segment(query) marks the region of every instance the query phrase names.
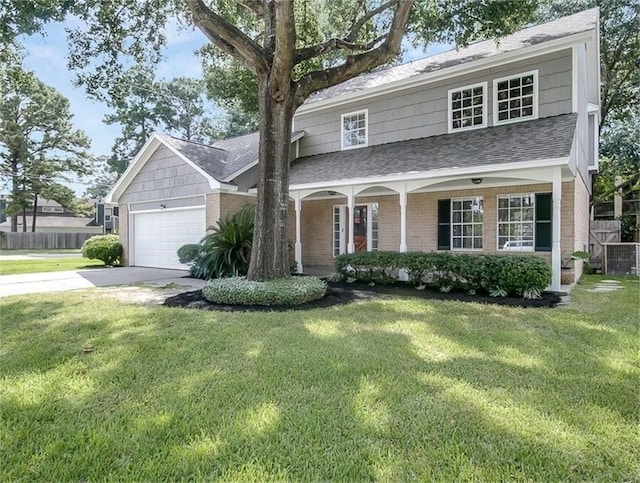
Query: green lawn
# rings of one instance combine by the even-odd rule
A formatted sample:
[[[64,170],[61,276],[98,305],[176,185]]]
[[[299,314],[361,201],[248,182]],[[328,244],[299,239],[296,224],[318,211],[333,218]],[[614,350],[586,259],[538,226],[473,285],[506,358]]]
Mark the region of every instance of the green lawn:
[[[31,480],[61,481],[294,480],[436,480],[633,481],[640,477],[638,329],[640,294],[639,279],[620,279],[625,289],[595,294],[586,290],[603,277],[591,276],[574,291],[570,308],[526,309],[438,301],[384,300],[303,312],[235,314],[117,304],[113,299],[97,298],[94,291],[0,299],[0,481]]]
[[[0,256],[9,255],[29,255],[50,254],[78,254],[79,257],[81,253],[81,249],[42,249],[38,250],[30,249],[13,250],[4,249],[0,249]]]
[[[7,275],[27,273],[49,272],[104,267],[104,263],[99,260],[95,260],[78,257],[79,258],[57,258],[24,260],[0,260],[0,275]]]

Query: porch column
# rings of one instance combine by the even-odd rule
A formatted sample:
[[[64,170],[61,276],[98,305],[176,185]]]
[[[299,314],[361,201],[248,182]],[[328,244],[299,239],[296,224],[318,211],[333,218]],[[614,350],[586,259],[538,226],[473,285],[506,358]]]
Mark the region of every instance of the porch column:
[[[297,265],[297,273],[303,273],[302,257],[301,238],[301,205],[302,201],[299,194],[297,194],[294,199],[295,209],[295,227],[296,239],[294,247],[295,260]]]
[[[399,252],[407,252],[406,227],[406,210],[407,198],[406,187],[403,185],[399,192],[400,216],[400,241]]]
[[[349,237],[348,235],[347,253],[355,253],[354,234],[354,229],[353,231],[354,223],[354,200],[353,189],[347,195],[348,222],[348,229]]]
[[[552,175],[552,202],[553,206],[552,215],[552,278],[551,289],[555,291],[559,291],[561,287],[561,206],[562,178],[561,167],[554,167]]]

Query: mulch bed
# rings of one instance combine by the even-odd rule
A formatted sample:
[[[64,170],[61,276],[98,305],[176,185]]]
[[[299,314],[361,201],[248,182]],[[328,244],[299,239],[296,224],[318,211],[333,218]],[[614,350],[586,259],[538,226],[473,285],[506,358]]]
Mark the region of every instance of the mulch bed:
[[[403,297],[409,297],[425,299],[483,303],[520,307],[554,307],[561,301],[559,293],[544,292],[541,298],[532,300],[512,297],[492,297],[487,294],[468,295],[464,292],[454,292],[444,293],[434,290],[417,290],[408,284],[382,285],[370,285],[358,283],[334,282],[328,282],[327,295],[322,299],[297,306],[248,306],[216,304],[208,301],[204,298],[201,290],[186,292],[167,298],[163,305],[173,307],[178,307],[229,312],[258,312],[262,311],[273,312],[314,309],[349,303],[360,300],[376,300]]]

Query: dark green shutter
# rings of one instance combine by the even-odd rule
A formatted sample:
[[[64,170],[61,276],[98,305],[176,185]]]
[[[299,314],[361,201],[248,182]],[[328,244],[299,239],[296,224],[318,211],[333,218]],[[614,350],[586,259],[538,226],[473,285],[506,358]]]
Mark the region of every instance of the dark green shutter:
[[[551,193],[537,193],[535,200],[535,251],[551,251],[552,239],[552,197]]]
[[[451,217],[451,204],[450,199],[438,200],[438,250],[450,250],[451,246],[451,223],[450,225]]]

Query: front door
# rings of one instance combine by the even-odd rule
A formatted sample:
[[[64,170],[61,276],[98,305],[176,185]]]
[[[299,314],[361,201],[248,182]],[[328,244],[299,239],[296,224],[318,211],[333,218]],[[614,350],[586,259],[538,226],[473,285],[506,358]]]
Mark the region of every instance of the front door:
[[[368,216],[367,218],[368,209],[367,205],[358,205],[354,207],[354,224],[353,228],[354,232],[354,247],[356,252],[364,251],[368,251]]]
[[[355,252],[377,250],[377,238],[378,230],[377,223],[378,203],[371,203],[354,206],[354,222],[352,227],[348,227],[348,211],[346,205],[335,205],[333,208],[333,255],[336,256],[347,252],[347,248],[349,235],[349,231],[353,230]]]

